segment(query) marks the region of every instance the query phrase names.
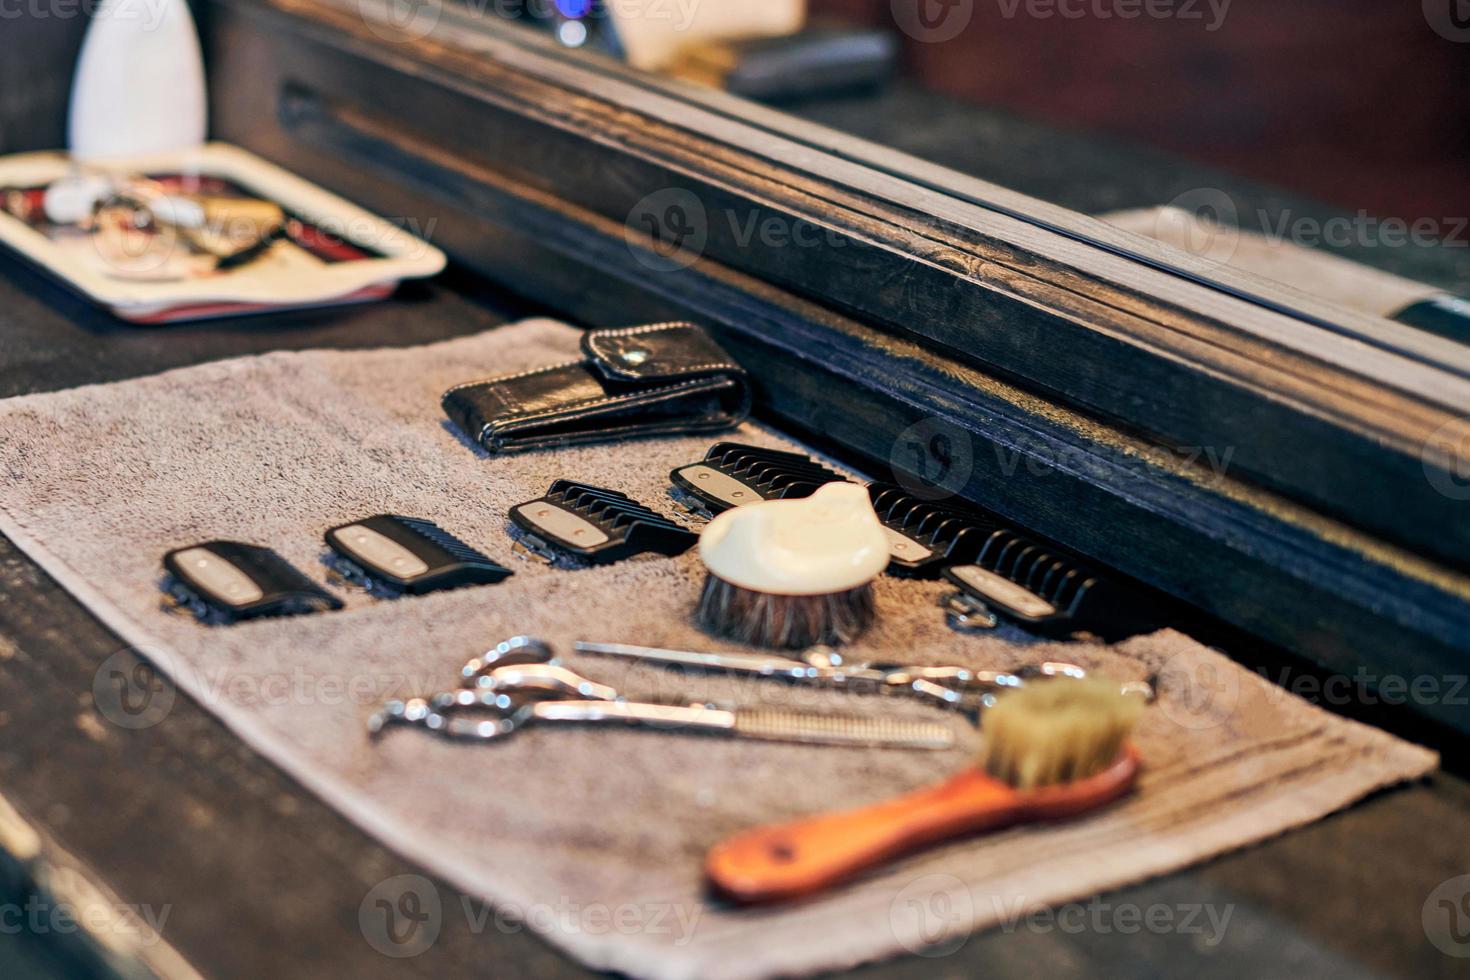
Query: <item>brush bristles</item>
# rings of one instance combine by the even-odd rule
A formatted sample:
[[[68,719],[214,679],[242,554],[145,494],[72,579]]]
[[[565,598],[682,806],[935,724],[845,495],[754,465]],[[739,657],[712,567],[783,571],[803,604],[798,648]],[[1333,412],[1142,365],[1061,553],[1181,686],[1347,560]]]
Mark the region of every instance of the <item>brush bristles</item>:
[[[839,593],[809,596],[782,596],[748,590],[711,575],[707,578],[697,610],[699,623],[714,635],[741,643],[776,649],[802,649],[819,644],[835,646],[855,641],[871,624],[876,616],[872,583]]]
[[[983,716],[984,747],[981,762],[987,772],[1017,788],[1026,789],[1084,779],[1109,767],[1117,760],[1144,707],[1144,698],[1121,693],[1118,683],[1095,678],[1061,678],[1032,684],[1004,695]]]

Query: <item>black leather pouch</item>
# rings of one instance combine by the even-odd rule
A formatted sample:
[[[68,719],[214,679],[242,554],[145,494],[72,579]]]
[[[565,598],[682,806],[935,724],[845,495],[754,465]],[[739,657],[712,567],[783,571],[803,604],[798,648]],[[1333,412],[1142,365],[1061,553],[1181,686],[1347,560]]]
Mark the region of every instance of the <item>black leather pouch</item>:
[[[751,411],[751,392],[748,376],[706,332],[692,323],[667,323],[633,328],[593,331],[582,337],[584,358],[527,372],[460,385],[446,392],[441,402],[447,415],[463,432],[490,453],[501,454],[546,447],[660,435],[722,431],[741,423]]]

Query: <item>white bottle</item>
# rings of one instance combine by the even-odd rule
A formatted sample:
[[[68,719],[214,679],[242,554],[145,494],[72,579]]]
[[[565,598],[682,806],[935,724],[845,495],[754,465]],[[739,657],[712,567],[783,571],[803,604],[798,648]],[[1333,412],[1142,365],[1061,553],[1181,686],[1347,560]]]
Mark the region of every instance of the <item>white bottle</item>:
[[[202,145],[206,136],[206,94],[204,68],[196,27],[185,0],[105,0],[96,11],[84,40],[73,83],[67,141],[74,159],[90,161],[184,150]]]

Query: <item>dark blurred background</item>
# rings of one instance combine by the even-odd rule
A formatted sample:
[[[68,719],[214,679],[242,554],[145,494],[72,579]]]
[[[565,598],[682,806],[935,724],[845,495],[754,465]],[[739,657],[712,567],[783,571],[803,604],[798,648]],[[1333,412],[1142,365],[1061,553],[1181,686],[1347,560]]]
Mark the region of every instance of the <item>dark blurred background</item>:
[[[970,24],[952,41],[920,41],[903,34],[903,72],[929,88],[1037,120],[1150,145],[1353,210],[1362,208],[1383,218],[1470,216],[1470,29],[1465,44],[1448,40],[1432,29],[1421,0],[1233,0],[1218,19],[1207,0],[1190,4],[1200,19],[1031,16],[1026,11],[1048,9],[1022,0],[915,0],[925,4],[956,3],[952,17],[971,7]],[[813,12],[871,25],[893,25],[895,0],[811,0]],[[1442,4],[1470,25],[1470,4],[1461,0],[1426,0]],[[1092,10],[1093,0],[1070,0],[1069,9]]]
[[[0,154],[46,149],[64,149],[66,110],[72,71],[87,23],[78,3],[67,16],[36,16],[13,6],[9,12],[22,15],[0,17]]]
[[[811,0],[813,13],[893,30],[902,42],[902,72],[923,86],[975,103],[1062,127],[1098,133],[1169,151],[1330,203],[1384,217],[1441,219],[1470,214],[1470,44],[1448,40],[1430,26],[1424,5],[1440,3],[1470,26],[1470,0],[1230,0],[1219,19],[1220,0],[1171,0],[1198,14],[1194,18],[1038,17],[1047,0]],[[71,69],[85,24],[76,6],[69,17],[0,19],[0,153],[61,146]],[[959,36],[943,42],[917,40],[895,29],[895,5],[920,3],[970,16]],[[1095,0],[1062,0],[1072,9],[1090,11]]]

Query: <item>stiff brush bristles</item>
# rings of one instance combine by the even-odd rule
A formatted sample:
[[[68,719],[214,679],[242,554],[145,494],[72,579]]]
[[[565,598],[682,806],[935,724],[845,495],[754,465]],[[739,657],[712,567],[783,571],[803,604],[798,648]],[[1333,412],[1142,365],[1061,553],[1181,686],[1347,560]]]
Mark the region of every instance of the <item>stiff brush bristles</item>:
[[[872,583],[832,594],[801,596],[776,595],[746,589],[709,574],[697,610],[697,616],[701,625],[712,634],[737,642],[775,649],[803,649],[820,644],[836,646],[852,642],[870,626],[876,616]]]
[[[1135,728],[1145,704],[1143,697],[1122,693],[1117,683],[1098,678],[1062,678],[1028,685],[1004,695],[983,716],[984,747],[980,762],[989,774],[1021,790],[1084,779],[1107,768],[1118,759],[1125,742]]]

